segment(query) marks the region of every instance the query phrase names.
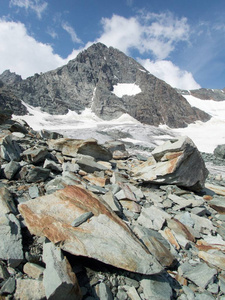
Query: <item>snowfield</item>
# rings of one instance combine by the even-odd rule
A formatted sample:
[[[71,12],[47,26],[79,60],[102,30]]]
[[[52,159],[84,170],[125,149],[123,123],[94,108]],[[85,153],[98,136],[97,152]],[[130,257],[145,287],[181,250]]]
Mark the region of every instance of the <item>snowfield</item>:
[[[112,93],[116,95],[116,96],[120,98],[124,96],[124,95],[133,96],[138,94],[141,93],[141,90],[139,86],[134,83],[133,84],[129,83],[118,83],[118,84],[113,86],[113,90]]]
[[[110,121],[104,121],[95,115],[90,108],[86,108],[80,115],[70,110],[66,115],[51,115],[29,105],[23,103],[29,111],[29,115],[23,116],[13,116],[15,119],[20,118],[25,120],[33,129],[37,131],[45,129],[59,132],[70,138],[80,138],[82,139],[93,138],[97,139],[99,143],[103,143],[108,140],[119,139],[125,142],[148,147],[154,147],[161,144],[166,140],[173,138],[179,135],[185,135],[190,137],[194,142],[200,151],[210,153],[212,153],[216,146],[220,144],[225,144],[225,101],[218,102],[211,100],[201,100],[189,95],[185,97],[190,104],[210,114],[213,117],[206,123],[198,121],[185,128],[177,129],[172,129],[163,124],[158,127],[142,124],[127,114],[125,114],[118,118]],[[142,91],[136,84],[117,84],[114,88],[114,93],[119,97],[126,95],[134,95]]]

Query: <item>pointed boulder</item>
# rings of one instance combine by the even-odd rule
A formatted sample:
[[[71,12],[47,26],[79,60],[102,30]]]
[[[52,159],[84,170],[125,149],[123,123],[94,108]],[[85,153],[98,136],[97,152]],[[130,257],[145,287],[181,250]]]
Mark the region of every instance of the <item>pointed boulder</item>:
[[[142,164],[132,170],[133,176],[137,179],[144,180],[142,181],[162,184],[174,184],[183,187],[187,188],[194,191],[199,191],[203,189],[208,172],[206,168],[203,160],[200,153],[190,138],[183,136],[167,142],[162,145],[155,148],[152,153],[154,160],[151,158]]]
[[[98,260],[110,265],[130,271],[145,274],[153,274],[162,272],[162,267],[139,240],[135,236],[129,228],[111,209],[92,193],[80,186],[67,186],[65,189],[57,191],[53,194],[40,197],[19,205],[19,210],[26,222],[28,228],[33,235],[45,236],[54,243],[58,245],[64,250],[75,255],[87,256]],[[71,226],[75,220],[86,212],[92,212],[93,216],[77,227]]]

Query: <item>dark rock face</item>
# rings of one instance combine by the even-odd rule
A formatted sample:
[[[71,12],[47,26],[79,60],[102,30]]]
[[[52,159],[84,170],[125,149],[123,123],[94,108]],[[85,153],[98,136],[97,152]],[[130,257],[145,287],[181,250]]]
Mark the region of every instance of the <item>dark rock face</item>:
[[[4,122],[6,120],[11,118],[12,113],[13,113],[17,115],[24,115],[28,112],[27,111],[26,107],[22,104],[20,99],[14,94],[11,87],[5,84],[1,81],[0,82],[0,122]]]
[[[1,74],[0,75],[0,80],[4,83],[9,85],[10,84],[14,84],[19,82],[23,80],[22,79],[21,76],[16,74],[17,73],[11,72],[9,71],[11,70],[6,70]]]
[[[79,113],[88,107],[98,116],[103,119],[109,120],[120,116],[124,113],[127,113],[141,122],[152,125],[166,124],[171,127],[184,127],[197,120],[207,121],[210,117],[203,112],[192,108],[185,99],[166,83],[152,75],[133,59],[116,49],[98,43],[93,45],[78,55],[76,59],[72,60],[66,65],[53,71],[48,72],[41,75],[37,74],[13,85],[14,93],[25,102],[35,106],[40,106],[43,110],[52,114],[64,114],[68,112],[68,109],[73,110]],[[119,97],[112,93],[114,85],[119,83],[134,83],[140,87],[141,92],[135,95],[131,96],[126,95]]]

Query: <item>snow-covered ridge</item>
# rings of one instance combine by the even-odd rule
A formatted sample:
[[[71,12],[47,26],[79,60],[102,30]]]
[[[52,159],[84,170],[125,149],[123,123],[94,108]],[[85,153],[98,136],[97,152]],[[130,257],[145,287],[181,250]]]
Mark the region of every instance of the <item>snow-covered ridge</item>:
[[[113,86],[113,90],[112,93],[116,95],[116,96],[120,98],[124,96],[124,95],[133,96],[138,94],[142,92],[140,88],[137,84],[133,83],[118,83],[118,84]]]

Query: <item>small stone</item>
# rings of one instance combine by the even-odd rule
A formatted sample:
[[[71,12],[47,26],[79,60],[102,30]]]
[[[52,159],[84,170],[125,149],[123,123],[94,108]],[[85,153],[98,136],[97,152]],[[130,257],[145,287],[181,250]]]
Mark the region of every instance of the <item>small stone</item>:
[[[20,156],[22,152],[20,147],[18,143],[15,141],[13,139],[12,135],[8,135],[3,138],[1,148],[1,156],[4,160],[9,161],[13,160],[14,161],[20,161],[21,157]]]
[[[43,168],[49,169],[49,170],[57,172],[62,172],[62,168],[60,164],[58,164],[54,161],[49,159],[45,159],[43,166]]]
[[[154,275],[152,276],[151,276],[147,279],[142,279],[141,281],[141,285],[143,289],[143,294],[144,292],[145,299],[153,299],[168,300],[172,299],[172,293],[173,295],[172,289],[170,285],[164,276],[160,275]]]
[[[30,277],[34,279],[38,279],[43,275],[44,269],[44,268],[39,265],[32,263],[29,262],[25,264],[23,268],[24,273],[25,273]]]
[[[85,222],[91,218],[94,214],[91,212],[87,212],[81,215],[77,218],[71,223],[71,226],[76,227],[77,227]]]
[[[113,296],[110,289],[105,283],[101,282],[100,284],[96,286],[97,293],[99,297],[99,299],[109,300],[113,300]]]
[[[171,216],[167,213],[161,209],[154,206],[152,206],[147,208],[143,207],[139,218],[137,219],[138,223],[146,227],[147,228],[155,229],[156,230],[160,230],[167,219],[171,218]]]
[[[39,197],[39,190],[37,186],[35,185],[30,187],[29,188],[29,195],[31,198],[32,199],[37,198],[35,197]]]
[[[191,263],[186,262],[185,263],[181,265],[178,269],[178,270],[181,275],[195,283],[196,285],[204,289],[205,289],[208,284],[213,281],[214,276],[217,274],[217,270],[209,267],[206,263],[198,263],[194,265],[189,264]]]
[[[16,291],[14,295],[15,300],[42,300],[46,299],[45,294],[44,286],[42,281],[31,279],[26,279],[18,278],[16,281]]]
[[[3,263],[3,262],[0,261],[0,282],[1,282],[9,278],[10,276],[10,275],[6,267]]]
[[[8,278],[2,286],[0,292],[1,295],[4,295],[13,294],[15,290],[16,286],[16,282],[15,278],[9,277],[11,278]]]

